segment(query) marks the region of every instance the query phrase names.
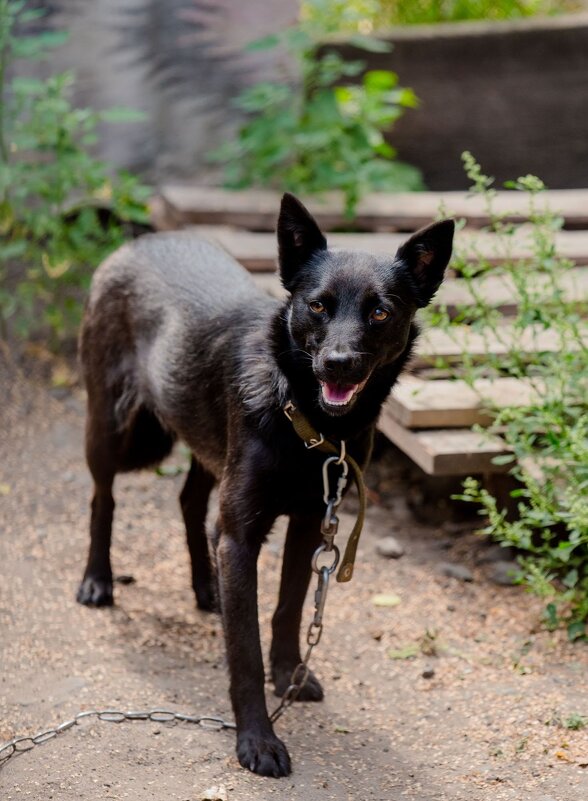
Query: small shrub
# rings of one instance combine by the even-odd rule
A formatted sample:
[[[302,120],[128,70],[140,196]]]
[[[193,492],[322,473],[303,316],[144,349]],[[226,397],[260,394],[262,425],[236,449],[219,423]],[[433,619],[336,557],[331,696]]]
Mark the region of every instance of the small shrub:
[[[18,76],[7,80],[7,68],[16,58],[39,59],[65,40],[64,33],[48,32],[25,35],[16,33],[42,16],[43,12],[27,8],[27,3],[0,0],[0,60],[4,67],[0,72],[1,107],[0,132],[0,316],[5,337],[9,331],[24,337],[47,325],[56,340],[72,332],[80,319],[80,290],[87,287],[94,267],[125,239],[125,223],[148,221],[145,203],[149,192],[130,175],[120,172],[111,177],[108,165],[93,156],[90,151],[97,141],[96,127],[101,120],[120,121],[136,118],[136,114],[120,108],[102,112],[73,107],[70,98],[75,76],[70,72],[54,75],[43,81]]]
[[[446,309],[430,313],[430,320],[450,333],[456,324],[467,324],[506,350],[499,356],[488,355],[482,362],[475,362],[467,352],[456,375],[467,380],[475,388],[477,377],[525,377],[534,390],[534,397],[527,405],[496,408],[490,433],[500,433],[512,449],[512,456],[499,457],[518,481],[518,488],[510,494],[518,500],[515,520],[499,507],[497,500],[473,478],[465,481],[462,499],[478,504],[488,523],[482,531],[502,543],[516,547],[521,554],[522,583],[549,601],[544,618],[549,628],[565,623],[571,640],[584,637],[588,610],[588,345],[587,302],[570,296],[568,272],[573,263],[557,254],[555,235],[564,223],[548,206],[543,197],[544,186],[538,178],[528,175],[506,185],[514,191],[525,193],[528,199],[528,222],[525,228],[505,222],[506,215],[496,213],[492,183],[468,152],[463,157],[474,194],[483,196],[502,261],[499,267],[489,265],[475,250],[459,253],[453,265],[469,287],[473,301],[450,316]],[[490,270],[509,284],[515,294],[516,314],[507,320],[498,310],[488,304],[476,281]],[[531,352],[520,344],[523,334],[532,340],[544,331],[549,331],[560,341],[558,350]],[[531,256],[522,262],[512,255],[514,236],[527,242]],[[490,409],[493,403],[482,398]]]
[[[361,60],[344,61],[338,53],[320,46],[325,37],[346,20],[350,23],[353,7],[338,0],[314,0],[305,4],[305,12],[299,22],[282,33],[254,43],[255,48],[285,47],[296,67],[297,77],[294,81],[263,81],[242,92],[235,101],[235,105],[249,116],[234,140],[213,153],[210,158],[225,164],[225,182],[228,187],[273,186],[304,194],[314,194],[338,189],[344,194],[348,215],[352,217],[359,198],[368,190],[415,190],[424,188],[418,170],[396,160],[396,152],[383,137],[406,108],[414,108],[418,103],[412,90],[400,87],[396,73],[380,70],[365,72],[358,84],[349,80],[360,76],[365,66]],[[356,34],[351,41],[367,50],[387,50],[388,45]]]

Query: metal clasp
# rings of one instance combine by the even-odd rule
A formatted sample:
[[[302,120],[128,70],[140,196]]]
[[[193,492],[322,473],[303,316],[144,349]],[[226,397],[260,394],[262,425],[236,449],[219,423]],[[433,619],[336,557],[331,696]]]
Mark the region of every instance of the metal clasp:
[[[290,422],[292,422],[292,414],[295,410],[295,408],[296,408],[291,400],[289,400],[285,405],[283,408],[283,412]]]
[[[328,506],[331,499],[335,508],[339,505],[342,499],[343,492],[347,484],[347,478],[349,471],[349,466],[342,456],[333,456],[328,458],[324,461],[322,470],[323,480],[323,487],[324,491],[323,498],[324,503]],[[333,497],[331,490],[329,478],[328,468],[331,463],[335,463],[340,466],[342,471],[337,483],[336,491]]]

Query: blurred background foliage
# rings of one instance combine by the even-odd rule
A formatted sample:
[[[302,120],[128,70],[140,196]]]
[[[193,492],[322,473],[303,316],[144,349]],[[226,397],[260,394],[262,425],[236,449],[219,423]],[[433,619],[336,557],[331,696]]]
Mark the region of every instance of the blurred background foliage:
[[[583,8],[584,4],[578,0],[352,0],[348,3],[337,3],[347,9],[338,15],[337,31],[359,30],[364,33],[396,25],[426,24],[472,20],[508,20],[545,15],[552,15],[576,11]],[[315,2],[303,2],[302,13],[310,18],[317,17],[322,21],[324,14],[322,9],[315,10]],[[334,14],[327,13],[333,26]]]
[[[252,43],[251,49],[284,48],[295,68],[292,79],[285,75],[258,83],[242,92],[234,101],[236,107],[248,116],[235,138],[213,153],[212,159],[225,164],[225,186],[241,189],[252,186],[269,186],[307,195],[333,190],[343,191],[347,215],[352,219],[359,199],[367,190],[410,191],[424,188],[419,170],[396,159],[396,151],[384,137],[406,108],[417,108],[418,102],[413,90],[399,86],[398,74],[388,70],[365,70],[365,63],[359,59],[347,60],[324,44],[328,36],[344,28],[351,31],[350,41],[364,51],[387,52],[391,45],[361,33],[366,13],[374,8],[368,3],[346,3],[341,0],[315,0],[304,4],[298,22],[283,31]]]
[[[76,330],[81,314],[81,290],[87,288],[94,268],[110,251],[122,244],[132,223],[148,223],[146,202],[150,192],[128,173],[110,170],[109,166],[91,154],[97,139],[96,127],[100,121],[119,122],[135,119],[137,114],[127,109],[112,109],[98,113],[91,109],[74,107],[70,99],[75,77],[71,71],[53,75],[46,80],[14,75],[13,65],[18,60],[29,61],[43,59],[51,49],[62,44],[68,35],[64,32],[44,31],[27,33],[45,13],[24,1],[0,0],[0,321],[3,336],[15,335],[23,339],[40,330],[49,332],[54,344]]]
[[[138,121],[139,115],[125,108],[97,111],[72,100],[77,78],[72,71],[60,71],[40,79],[25,65],[44,59],[69,38],[67,32],[52,29],[53,5],[41,10],[38,3],[25,0],[0,0],[0,324],[3,336],[29,337],[40,330],[57,345],[75,332],[80,316],[81,300],[96,264],[148,221],[146,203],[150,191],[136,178],[96,157],[99,126],[104,122]],[[392,191],[424,189],[418,169],[400,161],[388,134],[402,114],[419,114],[416,93],[401,84],[402,77],[387,69],[368,69],[361,58],[346,59],[328,44],[329,37],[343,33],[347,41],[364,51],[387,52],[392,47],[372,33],[391,24],[484,18],[499,19],[574,10],[576,3],[530,0],[492,3],[470,0],[455,2],[391,2],[387,0],[306,0],[299,7],[298,21],[249,46],[254,51],[277,49],[286,53],[286,68],[269,71],[266,78],[241,91],[233,102],[243,120],[234,139],[217,148],[214,158],[223,164],[225,180],[230,187],[271,186],[309,195],[337,189],[342,192],[350,221],[363,193],[373,190]]]

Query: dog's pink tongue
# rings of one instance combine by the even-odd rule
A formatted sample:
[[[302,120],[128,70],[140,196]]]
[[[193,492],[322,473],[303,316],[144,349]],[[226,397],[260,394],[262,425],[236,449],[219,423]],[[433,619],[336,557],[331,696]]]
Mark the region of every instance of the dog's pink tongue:
[[[347,404],[353,396],[356,390],[358,385],[354,385],[341,387],[334,384],[324,383],[322,386],[323,397],[327,403],[342,405]]]

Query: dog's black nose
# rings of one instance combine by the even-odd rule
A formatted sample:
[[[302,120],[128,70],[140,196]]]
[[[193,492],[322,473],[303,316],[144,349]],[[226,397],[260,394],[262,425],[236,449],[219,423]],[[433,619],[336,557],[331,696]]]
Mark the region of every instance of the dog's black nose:
[[[323,361],[324,369],[334,377],[343,376],[354,368],[355,360],[351,353],[344,353],[333,351],[326,356]]]

